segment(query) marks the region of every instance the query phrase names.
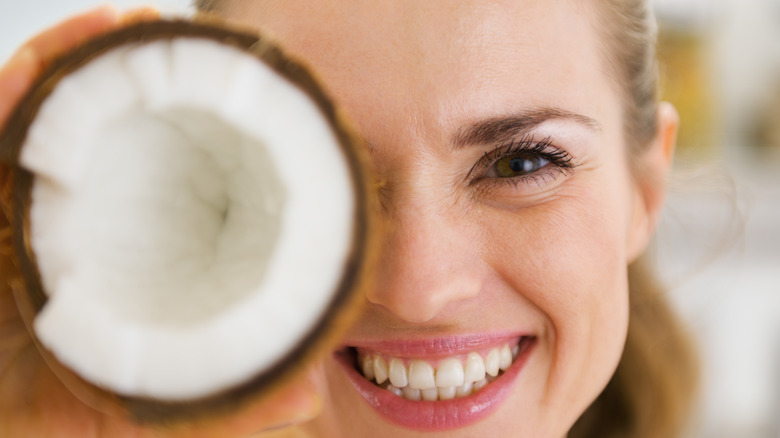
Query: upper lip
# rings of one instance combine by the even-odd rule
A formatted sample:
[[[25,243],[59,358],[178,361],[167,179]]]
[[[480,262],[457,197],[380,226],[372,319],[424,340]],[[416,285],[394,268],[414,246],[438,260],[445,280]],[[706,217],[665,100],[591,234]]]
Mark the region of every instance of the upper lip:
[[[433,358],[459,355],[501,346],[506,343],[517,343],[519,339],[527,335],[520,333],[492,333],[488,334],[474,334],[443,336],[413,339],[405,339],[399,338],[391,339],[361,340],[353,340],[345,344],[344,348],[353,348],[370,350],[383,353],[390,356],[412,358]]]

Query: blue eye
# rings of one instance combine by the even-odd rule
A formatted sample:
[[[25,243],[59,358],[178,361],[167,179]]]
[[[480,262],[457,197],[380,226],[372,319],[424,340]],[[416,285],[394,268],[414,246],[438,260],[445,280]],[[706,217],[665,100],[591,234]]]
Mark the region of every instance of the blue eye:
[[[505,156],[497,160],[494,164],[494,171],[497,177],[502,178],[509,178],[528,175],[538,171],[548,165],[550,161],[540,156],[527,153],[520,153],[520,154]]]

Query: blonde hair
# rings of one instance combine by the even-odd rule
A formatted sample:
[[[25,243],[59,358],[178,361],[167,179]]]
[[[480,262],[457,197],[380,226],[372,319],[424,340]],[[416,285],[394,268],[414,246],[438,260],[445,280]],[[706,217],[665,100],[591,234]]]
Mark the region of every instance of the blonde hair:
[[[599,26],[604,46],[604,59],[608,72],[616,79],[623,98],[624,134],[631,151],[630,156],[641,156],[641,150],[655,135],[657,128],[658,78],[658,68],[656,54],[657,26],[647,0],[601,0],[596,3],[599,10]]]
[[[698,366],[692,345],[682,324],[665,299],[664,293],[645,259],[628,266],[630,305],[630,319],[626,343],[620,363],[613,377],[601,394],[579,419],[568,438],[671,438],[681,434],[686,422],[697,384]],[[656,24],[646,0],[598,0],[599,26],[604,44],[604,58],[607,70],[615,79],[623,98],[624,135],[629,151],[630,163],[635,178],[642,178],[640,158],[645,147],[655,137],[657,129],[658,71],[655,50]],[[194,0],[201,12],[218,12],[221,0]]]

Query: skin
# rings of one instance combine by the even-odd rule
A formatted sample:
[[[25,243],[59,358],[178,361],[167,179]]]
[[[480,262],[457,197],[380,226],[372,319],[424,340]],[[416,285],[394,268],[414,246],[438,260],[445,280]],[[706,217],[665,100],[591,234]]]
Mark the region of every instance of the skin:
[[[419,339],[507,331],[535,334],[540,342],[507,401],[488,419],[441,436],[500,436],[561,437],[608,382],[620,358],[628,322],[626,266],[645,249],[659,205],[658,187],[636,182],[628,165],[618,83],[605,73],[595,10],[584,2],[480,1],[425,1],[319,2],[287,1],[229,2],[223,15],[242,24],[262,28],[291,53],[310,63],[337,101],[347,109],[367,143],[384,189],[381,193],[388,230],[375,283],[367,295],[368,309],[343,344],[392,339]],[[481,164],[469,175],[482,156],[503,144],[502,138],[456,146],[459,134],[484,121],[552,109],[587,117],[594,122],[552,117],[531,131],[536,142],[549,136],[555,146],[568,152],[578,167],[566,172],[540,171],[539,178],[510,184],[490,178]],[[303,428],[315,436],[416,437],[415,432],[384,422],[356,393],[335,361],[326,357],[321,368],[327,384],[323,414]],[[669,163],[675,118],[672,110],[663,107],[661,134],[642,158],[656,175],[662,177]]]
[[[663,198],[663,181],[670,165],[677,119],[672,107],[660,106],[658,134],[638,160],[646,171],[640,176],[631,172],[623,130],[620,84],[606,73],[595,10],[584,2],[375,0],[371,2],[286,0],[226,3],[225,17],[242,25],[262,29],[317,72],[329,93],[348,112],[369,150],[381,186],[382,216],[387,226],[375,282],[367,289],[365,312],[343,341],[344,346],[384,340],[414,340],[505,332],[536,335],[536,347],[504,403],[487,418],[464,428],[440,433],[440,437],[499,436],[562,437],[608,382],[620,358],[628,322],[627,265],[642,253],[651,237]],[[242,436],[280,424],[300,423],[299,427],[267,436],[289,435],[400,437],[420,434],[386,422],[362,400],[332,356],[312,365],[308,377],[263,402],[216,422],[173,431],[142,429],[120,418],[107,417],[81,404],[56,380],[29,343],[7,289],[0,294],[0,416],[13,419],[10,436],[45,436],[52,431],[72,430],[79,436],[163,436],[174,432],[186,436]],[[0,72],[0,125],[47,60],[77,42],[123,23],[116,13],[98,10],[66,22],[31,41]],[[551,163],[527,178],[504,179],[495,174],[495,151],[521,137],[537,142],[549,138],[551,147],[569,155],[575,167],[562,170]],[[523,135],[515,132],[478,139],[464,135],[478,125],[530,115],[538,122]]]

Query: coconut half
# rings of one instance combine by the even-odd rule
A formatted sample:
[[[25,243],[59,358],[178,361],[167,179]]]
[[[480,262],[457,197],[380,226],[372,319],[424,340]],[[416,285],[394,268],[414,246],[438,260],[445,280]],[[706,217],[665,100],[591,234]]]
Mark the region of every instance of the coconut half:
[[[15,165],[12,223],[16,234],[16,254],[26,285],[25,301],[36,312],[30,326],[43,349],[79,377],[122,399],[138,416],[160,418],[198,413],[220,404],[230,404],[281,381],[296,369],[296,364],[331,341],[343,325],[346,305],[366,270],[369,231],[365,169],[357,143],[327,97],[305,69],[262,38],[209,25],[177,21],[138,24],[94,40],[52,66],[15,112],[0,146],[3,159]]]

